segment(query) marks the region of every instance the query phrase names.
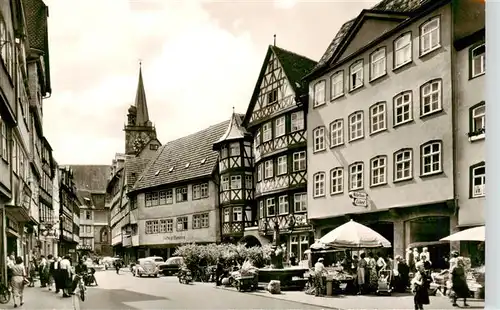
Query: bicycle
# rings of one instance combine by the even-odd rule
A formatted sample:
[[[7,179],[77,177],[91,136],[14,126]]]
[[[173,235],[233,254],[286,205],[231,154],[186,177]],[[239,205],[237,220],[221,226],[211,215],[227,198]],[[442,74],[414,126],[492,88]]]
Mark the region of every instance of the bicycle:
[[[85,297],[86,287],[85,285],[83,276],[78,276],[80,277],[78,281],[78,293],[81,300],[83,302],[85,301]]]
[[[11,292],[9,286],[5,285],[4,283],[0,283],[0,304],[7,304],[10,300],[11,296]]]

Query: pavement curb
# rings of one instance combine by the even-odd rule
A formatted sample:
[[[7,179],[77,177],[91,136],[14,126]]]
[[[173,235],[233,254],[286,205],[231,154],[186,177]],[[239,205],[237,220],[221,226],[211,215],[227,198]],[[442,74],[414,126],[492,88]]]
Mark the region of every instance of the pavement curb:
[[[333,307],[329,307],[312,303],[294,300],[289,300],[285,298],[281,298],[278,296],[283,295],[287,295],[285,294],[276,295],[268,294],[270,295],[265,294],[261,294],[254,292],[239,292],[232,288],[229,288],[221,286],[217,287],[216,285],[215,289],[220,289],[233,292],[236,293],[242,293],[251,294],[255,296],[259,296],[270,299],[280,300],[292,302],[310,306],[317,307],[324,309],[339,310],[346,310],[344,309]]]

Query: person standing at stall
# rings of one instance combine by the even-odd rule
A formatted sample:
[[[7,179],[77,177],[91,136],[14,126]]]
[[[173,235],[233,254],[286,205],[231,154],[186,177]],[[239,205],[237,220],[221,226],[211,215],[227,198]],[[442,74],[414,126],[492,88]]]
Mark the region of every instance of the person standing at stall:
[[[365,259],[365,254],[363,251],[360,255],[360,259],[357,262],[357,277],[358,291],[358,295],[364,294],[365,292],[366,280],[366,276],[367,262]]]
[[[369,287],[370,292],[371,292],[375,291],[378,285],[377,263],[371,252],[370,251],[367,255],[368,257],[368,282],[367,280]]]
[[[462,257],[458,257],[454,266],[451,272],[452,282],[452,304],[454,307],[458,307],[457,301],[459,298],[463,298],[463,302],[464,308],[468,306],[467,302],[467,298],[470,292],[466,281],[465,270],[465,265],[464,261]]]
[[[324,289],[323,281],[323,277],[327,272],[323,262],[324,262],[324,258],[319,258],[314,267],[315,279],[315,296],[319,296],[323,293]]]

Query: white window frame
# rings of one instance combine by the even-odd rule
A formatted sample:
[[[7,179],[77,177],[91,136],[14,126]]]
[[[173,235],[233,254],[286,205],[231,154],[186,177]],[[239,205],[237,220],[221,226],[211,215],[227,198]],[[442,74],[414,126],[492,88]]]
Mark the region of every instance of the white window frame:
[[[251,175],[245,175],[245,189],[249,190],[253,189],[253,176]]]
[[[207,183],[201,183],[200,186],[200,190],[201,198],[205,198],[209,197],[209,184]]]
[[[426,143],[421,146],[421,176],[427,176],[437,174],[442,172],[443,170],[442,146],[442,142],[438,141],[433,141],[435,142],[430,142]],[[430,164],[425,164],[426,157],[430,159]],[[438,169],[434,169],[434,164],[438,163]],[[432,168],[426,172],[426,167]]]
[[[275,198],[267,198],[266,201],[266,215],[267,217],[274,216],[276,215],[276,211]],[[269,211],[272,206],[272,208],[273,212],[269,212]]]
[[[304,111],[296,111],[298,112],[291,113],[291,132],[299,131],[304,129]]]
[[[344,70],[340,70],[331,75],[330,80],[330,84],[331,90],[330,88],[331,96],[331,100],[333,100],[340,97],[344,95]]]
[[[474,78],[484,74],[485,72],[485,44],[483,43],[471,49],[470,53],[471,61],[470,65],[471,67],[471,78]],[[475,56],[475,51],[482,48],[483,49],[484,49],[483,53],[476,55]],[[476,73],[476,63],[479,62],[480,67],[480,71]]]
[[[165,220],[166,224],[166,232],[169,233],[173,232],[173,219],[167,219]]]
[[[287,173],[287,156],[285,155],[277,158],[277,176],[283,175]]]
[[[267,142],[271,140],[272,140],[272,123],[270,122],[263,124],[262,128],[263,136],[263,142]]]
[[[442,80],[434,80],[426,83],[421,87],[421,116],[425,116],[433,114],[442,110]],[[429,111],[425,111],[426,107],[429,107]]]
[[[269,161],[264,162],[264,178],[267,179],[272,178],[274,175],[274,170],[273,172],[274,167],[273,166],[273,161],[271,160],[267,160]]]
[[[364,115],[363,111],[356,111],[349,116],[349,141],[351,142],[360,139],[364,138]]]
[[[472,128],[472,132],[476,132],[482,129],[485,129],[485,105],[484,103],[482,104],[477,106],[472,109],[471,114]],[[480,127],[478,127],[477,123],[481,123]],[[476,111],[480,110],[479,111],[479,112]]]
[[[242,180],[241,175],[233,175],[231,176],[230,187],[232,189],[241,189],[242,187]]]
[[[441,46],[440,37],[440,17],[435,17],[421,25],[420,30],[420,55],[422,56],[427,54],[437,49]],[[435,43],[433,45],[433,39],[435,39]]]
[[[337,119],[330,123],[330,147],[334,147],[339,146],[344,144],[344,120],[342,119]]]
[[[387,129],[387,114],[386,103],[384,102],[380,102],[375,104],[370,107],[370,128],[371,134],[374,134],[383,131]]]
[[[241,152],[240,148],[240,144],[237,142],[232,142],[234,143],[230,143],[229,150],[229,155],[232,156],[240,156]]]
[[[403,149],[394,153],[394,181],[397,182],[413,179],[413,153],[412,149]],[[398,178],[398,172],[401,172],[401,176]]]
[[[364,188],[364,164],[361,162],[357,162],[359,163],[354,163],[349,166],[349,190],[353,191],[355,190],[359,190]]]
[[[363,69],[364,63],[362,59],[356,61],[350,66],[349,71],[349,87],[350,91],[353,91],[363,86],[364,84],[364,67]],[[355,83],[353,83],[360,80],[359,84]]]
[[[235,222],[239,222],[243,221],[243,208],[241,207],[233,207],[232,210],[232,221]]]
[[[195,200],[200,199],[201,197],[200,185],[196,184],[198,185],[193,185],[192,192],[192,199]]]
[[[285,116],[284,116],[277,118],[275,121],[275,138],[280,137],[285,135]]]
[[[284,215],[289,213],[288,197],[287,195],[283,195],[278,197],[278,209],[279,215]]]
[[[330,194],[332,195],[339,194],[344,192],[344,170],[342,167],[338,167],[333,169],[330,171]]]
[[[326,183],[325,173],[323,172],[319,172],[315,174],[314,173],[313,193],[313,197],[318,198],[316,197],[321,197],[325,196],[325,181]]]
[[[486,177],[485,172],[485,165],[483,164],[481,165],[475,166],[475,167],[471,169],[471,197],[473,198],[484,197],[485,195],[485,183]],[[484,171],[482,174],[478,174],[476,170],[483,169]],[[480,181],[480,184],[476,184],[476,181]]]
[[[176,222],[176,230],[179,231],[187,231],[189,228],[189,224],[188,226],[189,220],[188,216],[179,216],[181,217],[177,217]],[[186,228],[184,228],[184,223],[187,223]]]
[[[262,181],[263,171],[263,165],[261,164],[260,163],[257,167],[257,182],[261,182]]]
[[[325,128],[324,126],[320,126],[313,130],[313,142],[314,140],[313,148],[313,152],[317,152],[322,151],[326,149],[325,140]]]
[[[395,96],[393,100],[394,108],[393,110],[394,116],[393,122],[395,127],[396,126],[400,125],[413,121],[413,104],[412,106],[413,93],[410,91],[405,91]],[[398,117],[401,113],[401,121],[398,121]],[[408,98],[408,100],[404,99]]]
[[[404,34],[400,37],[394,41],[394,69],[399,68],[411,62],[412,60],[412,43],[411,32],[409,32]]]
[[[370,178],[371,186],[378,186],[382,185],[387,184],[387,156],[378,156],[372,159],[371,158],[370,170],[371,168],[371,173]]]
[[[295,193],[294,196],[294,211],[295,213],[302,212],[306,212],[307,210],[307,193]]]
[[[230,188],[229,177],[227,176],[223,176],[222,179],[221,183],[222,185],[222,191],[228,191]]]
[[[230,209],[231,208],[228,207],[224,208],[223,213],[223,222],[226,223],[230,222],[231,217],[230,216]]]
[[[321,80],[314,84],[313,91],[314,91],[313,102],[313,107],[318,107],[325,104],[326,102],[326,82],[325,80]]]
[[[297,152],[293,153],[293,172],[303,171],[306,170],[306,151],[299,151],[301,152]]]
[[[386,49],[385,47],[381,47],[373,52],[370,56],[370,81],[376,80],[377,79],[385,75],[387,71],[386,56]],[[377,72],[377,70],[379,71],[381,72]]]

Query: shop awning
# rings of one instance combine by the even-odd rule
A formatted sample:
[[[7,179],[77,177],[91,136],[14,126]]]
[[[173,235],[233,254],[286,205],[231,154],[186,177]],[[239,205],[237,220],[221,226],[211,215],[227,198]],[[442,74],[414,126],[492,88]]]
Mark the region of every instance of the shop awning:
[[[476,227],[464,230],[453,234],[447,237],[440,239],[443,241],[485,241],[485,226],[478,226],[480,227]]]
[[[342,248],[370,248],[391,247],[391,243],[384,237],[372,229],[366,226],[351,220],[350,221],[338,227],[319,239],[318,245],[313,244],[312,249],[317,249],[320,244],[326,245],[327,247]]]

